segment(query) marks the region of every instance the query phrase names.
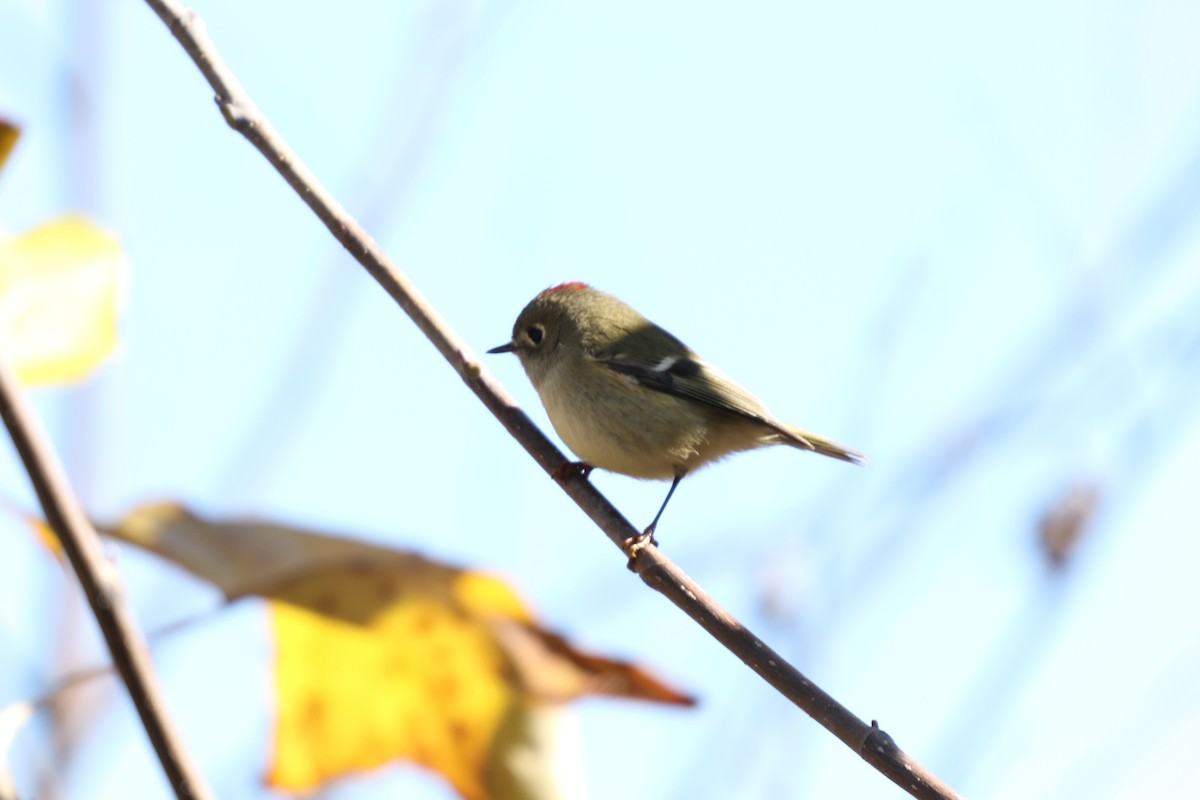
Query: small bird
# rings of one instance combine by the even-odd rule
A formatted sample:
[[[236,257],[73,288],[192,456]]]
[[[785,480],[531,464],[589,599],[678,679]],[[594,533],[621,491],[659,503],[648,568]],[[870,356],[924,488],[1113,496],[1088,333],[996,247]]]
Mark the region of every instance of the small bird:
[[[524,308],[514,324],[511,341],[486,352],[516,354],[534,386],[559,437],[583,462],[572,466],[583,476],[598,468],[642,479],[673,480],[665,500],[645,532],[624,542],[631,561],[647,545],[678,483],[690,472],[735,452],[782,444],[859,464],[862,455],[826,438],[789,426],[775,418],[758,399],[697,355],[681,341],[621,301],[582,282],[568,282],[542,291]]]

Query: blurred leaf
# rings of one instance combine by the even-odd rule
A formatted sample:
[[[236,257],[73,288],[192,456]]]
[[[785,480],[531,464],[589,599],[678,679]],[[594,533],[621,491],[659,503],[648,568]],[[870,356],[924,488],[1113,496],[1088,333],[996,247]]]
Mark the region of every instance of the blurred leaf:
[[[39,519],[34,518],[30,518],[29,522],[33,527],[38,540],[41,544],[47,548],[54,557],[61,564],[66,564],[66,556],[61,543],[54,532],[47,523]]]
[[[7,515],[27,526],[33,533],[38,544],[43,547],[62,565],[66,565],[66,557],[60,541],[47,523],[38,517],[27,512],[15,501],[0,492],[0,513]]]
[[[560,729],[561,710],[559,706],[520,702],[512,704],[497,730],[489,759],[484,769],[484,782],[493,800],[561,800],[565,797],[583,797],[581,777],[585,771],[582,757],[571,758],[551,757],[565,752],[564,740],[569,744],[571,738],[562,736]],[[574,791],[563,788],[573,784],[579,787]]]
[[[34,714],[36,707],[34,703],[25,701],[12,704],[0,711],[0,800],[17,799],[17,794],[12,781],[8,755],[14,740],[21,728]]]
[[[0,171],[2,171],[7,160],[13,150],[20,135],[20,129],[12,122],[4,118],[0,117]]]
[[[22,381],[30,385],[70,383],[82,379],[114,351],[117,343],[117,317],[125,270],[124,254],[116,240],[83,218],[66,217],[49,223],[16,238],[0,239],[0,344]]]
[[[1057,568],[1064,567],[1076,549],[1083,536],[1089,529],[1100,501],[1100,489],[1096,484],[1084,483],[1070,488],[1045,511],[1039,526],[1039,538],[1043,551],[1052,565]]]
[[[694,702],[631,664],[580,652],[562,638],[539,628],[515,591],[494,576],[452,568],[406,552],[264,522],[213,523],[199,519],[176,504],[156,504],[134,510],[111,534],[154,552],[217,584],[230,599],[254,594],[268,598],[276,649],[277,712],[274,756],[268,779],[271,786],[292,791],[306,791],[347,773],[404,758],[440,773],[465,799],[556,797],[544,783],[551,772],[545,743],[534,729],[538,708],[589,694],[619,696],[682,705]],[[544,742],[530,753],[530,742]]]

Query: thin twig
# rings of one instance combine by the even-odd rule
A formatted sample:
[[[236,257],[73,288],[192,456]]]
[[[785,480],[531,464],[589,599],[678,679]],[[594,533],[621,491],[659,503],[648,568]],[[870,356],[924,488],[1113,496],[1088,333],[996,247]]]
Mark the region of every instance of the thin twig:
[[[4,359],[0,356],[0,413],[37,494],[48,524],[58,538],[79,580],[112,655],[113,663],[124,682],[176,796],[182,800],[210,798],[211,793],[181,744],[178,734],[170,722],[146,646],[125,603],[118,575],[103,555],[97,534],[80,508],[35,414],[28,405],[18,381]]]
[[[385,70],[397,76],[384,102],[396,120],[376,127],[373,144],[366,146],[347,186],[375,187],[359,212],[359,225],[371,229],[377,221],[397,218],[413,196],[414,178],[426,164],[462,73],[467,53],[473,53],[498,27],[503,15],[515,4],[489,2],[486,15],[480,16],[475,6],[460,6],[465,19],[469,17],[473,35],[444,35],[445,8],[431,5],[430,24],[421,27],[395,49],[401,56]],[[330,242],[328,257],[297,319],[301,322],[274,372],[273,385],[266,388],[244,429],[214,473],[219,476],[215,495],[227,499],[261,494],[279,471],[274,467],[287,462],[296,440],[294,429],[313,411],[327,386],[322,376],[344,348],[340,346],[350,332],[367,287],[363,282],[343,280],[344,255],[336,241]],[[415,82],[421,86],[419,108],[405,107],[405,90]]]
[[[200,17],[174,0],[146,0],[198,66],[215,92],[216,103],[229,125],[248,139],[282,175],[333,234],[413,320],[491,412],[549,475],[568,464],[567,459],[541,432],[486,369],[470,349],[288,147],[260,112],[215,49]],[[639,554],[636,563],[643,581],[666,596],[763,678],[890,779],[918,799],[941,800],[959,797],[956,793],[906,755],[874,722],[869,726],[812,683],[731,616],[653,546]],[[559,485],[617,545],[640,533],[582,476],[562,480]]]
[[[50,705],[68,691],[91,681],[113,675],[114,664],[102,664],[72,671],[63,675],[50,687],[31,699],[12,704],[9,708],[26,705],[33,711],[38,711]],[[218,607],[175,620],[149,633],[146,638],[150,641],[161,639],[210,619],[212,614],[230,606],[234,602],[224,598]],[[0,747],[0,762],[4,748]],[[0,709],[1,714],[8,709]]]

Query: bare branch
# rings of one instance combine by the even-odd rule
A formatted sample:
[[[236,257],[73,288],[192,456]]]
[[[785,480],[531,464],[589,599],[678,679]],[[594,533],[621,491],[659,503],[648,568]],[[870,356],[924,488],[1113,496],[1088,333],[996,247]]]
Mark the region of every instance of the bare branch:
[[[125,603],[118,575],[103,555],[97,535],[74,497],[37,418],[25,399],[17,379],[7,364],[0,357],[0,413],[38,496],[47,522],[58,538],[77,576],[103,634],[117,670],[124,682],[176,796],[182,800],[204,800],[212,795],[184,749],[177,733],[170,722],[145,644]]]
[[[248,139],[282,175],[333,234],[413,320],[476,395],[548,474],[562,473],[569,463],[482,365],[476,355],[389,260],[373,240],[315,178],[262,115],[217,52],[199,16],[174,0],[146,0],[195,62],[215,92],[215,100],[229,125]],[[876,724],[867,725],[815,685],[739,623],[652,545],[640,553],[635,563],[644,582],[667,597],[768,682],[913,797],[943,800],[960,796],[902,752]],[[560,480],[559,485],[617,545],[640,533],[582,476]]]

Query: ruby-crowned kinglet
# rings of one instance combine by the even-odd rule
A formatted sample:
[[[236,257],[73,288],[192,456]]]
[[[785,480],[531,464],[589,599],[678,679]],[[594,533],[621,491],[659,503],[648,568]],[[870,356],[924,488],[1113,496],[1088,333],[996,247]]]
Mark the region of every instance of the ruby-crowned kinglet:
[[[626,543],[634,556],[650,538],[678,483],[689,472],[732,453],[781,443],[857,464],[862,456],[828,439],[791,427],[776,419],[759,400],[690,350],[686,345],[618,299],[577,281],[549,288],[535,297],[521,312],[513,328],[511,341],[486,352],[515,352],[537,392],[558,435],[581,460],[580,470],[585,474],[595,467],[643,479],[672,479],[672,486],[654,519],[642,535]]]

